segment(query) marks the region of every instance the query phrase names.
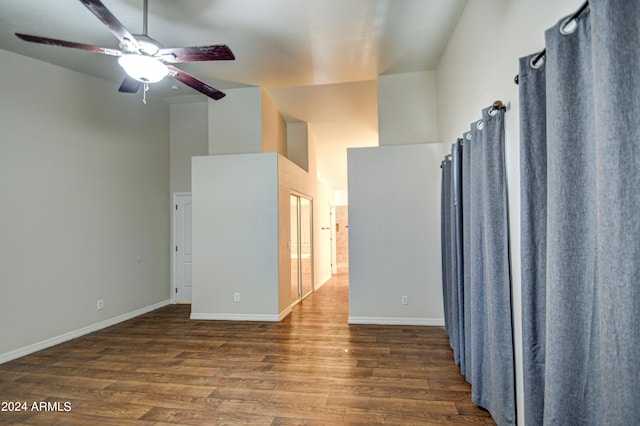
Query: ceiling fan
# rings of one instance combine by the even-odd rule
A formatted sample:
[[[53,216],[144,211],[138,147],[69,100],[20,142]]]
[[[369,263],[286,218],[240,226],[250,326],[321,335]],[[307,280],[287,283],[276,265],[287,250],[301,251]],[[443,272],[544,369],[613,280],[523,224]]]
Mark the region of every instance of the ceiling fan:
[[[144,0],[143,34],[133,36],[100,0],[79,0],[82,4],[94,14],[111,32],[119,41],[119,50],[74,42],[17,33],[16,36],[25,41],[49,45],[79,49],[117,57],[119,65],[125,70],[126,75],[119,89],[122,93],[137,93],[142,85],[145,95],[148,88],[148,84],[157,82],[168,76],[187,85],[213,99],[218,100],[225,96],[224,93],[208,85],[197,78],[172,65],[176,63],[223,60],[234,60],[235,56],[226,45],[218,45],[172,48],[165,48],[158,42],[147,35],[147,22],[148,0]]]

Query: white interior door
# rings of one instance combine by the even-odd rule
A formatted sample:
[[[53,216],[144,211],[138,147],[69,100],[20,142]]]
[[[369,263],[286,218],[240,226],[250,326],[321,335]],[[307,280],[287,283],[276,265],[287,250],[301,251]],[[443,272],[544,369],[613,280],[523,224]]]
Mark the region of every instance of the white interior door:
[[[176,194],[174,198],[174,290],[173,299],[175,303],[191,303],[192,292],[192,207],[191,194]]]

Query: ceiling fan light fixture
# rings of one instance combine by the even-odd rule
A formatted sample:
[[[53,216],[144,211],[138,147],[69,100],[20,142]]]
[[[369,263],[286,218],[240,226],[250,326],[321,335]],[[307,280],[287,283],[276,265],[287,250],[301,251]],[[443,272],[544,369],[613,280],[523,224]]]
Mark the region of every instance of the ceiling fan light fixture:
[[[132,79],[145,83],[153,83],[158,82],[168,75],[169,70],[168,70],[167,66],[155,58],[148,56],[137,54],[126,54],[118,58],[118,63]]]

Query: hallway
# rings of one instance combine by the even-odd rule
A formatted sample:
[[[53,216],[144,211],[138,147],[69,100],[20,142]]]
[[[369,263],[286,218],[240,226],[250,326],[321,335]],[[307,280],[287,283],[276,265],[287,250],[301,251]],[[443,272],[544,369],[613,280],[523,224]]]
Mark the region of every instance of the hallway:
[[[494,424],[488,414],[470,403],[470,388],[455,366],[444,329],[440,327],[348,325],[348,275],[336,275],[315,293],[302,301],[285,320],[279,323],[210,321],[189,320],[189,305],[172,305],[108,328],[16,360],[0,365],[0,401],[25,401],[30,405],[36,401],[69,402],[71,409],[66,412],[0,412],[0,423],[47,424],[58,422],[75,425],[176,424],[211,425],[233,424],[266,425],[304,424],[308,425],[439,424]]]

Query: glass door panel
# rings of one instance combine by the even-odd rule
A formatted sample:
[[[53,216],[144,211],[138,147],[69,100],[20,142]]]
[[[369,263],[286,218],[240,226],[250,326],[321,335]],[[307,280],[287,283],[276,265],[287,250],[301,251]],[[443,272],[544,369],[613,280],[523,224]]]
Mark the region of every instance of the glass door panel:
[[[312,201],[306,198],[300,197],[299,212],[300,222],[300,232],[299,245],[300,259],[299,266],[301,278],[301,289],[300,293],[303,298],[313,291],[313,262],[312,219]]]
[[[313,291],[313,232],[312,209],[312,200],[295,195],[290,195],[290,242],[291,264],[291,302],[294,303],[302,299]]]
[[[298,203],[299,197],[292,195],[290,197],[290,244],[289,244],[291,259],[291,304],[299,300],[300,300],[300,294],[299,285],[300,281],[299,272],[298,250],[299,246],[298,241]]]

